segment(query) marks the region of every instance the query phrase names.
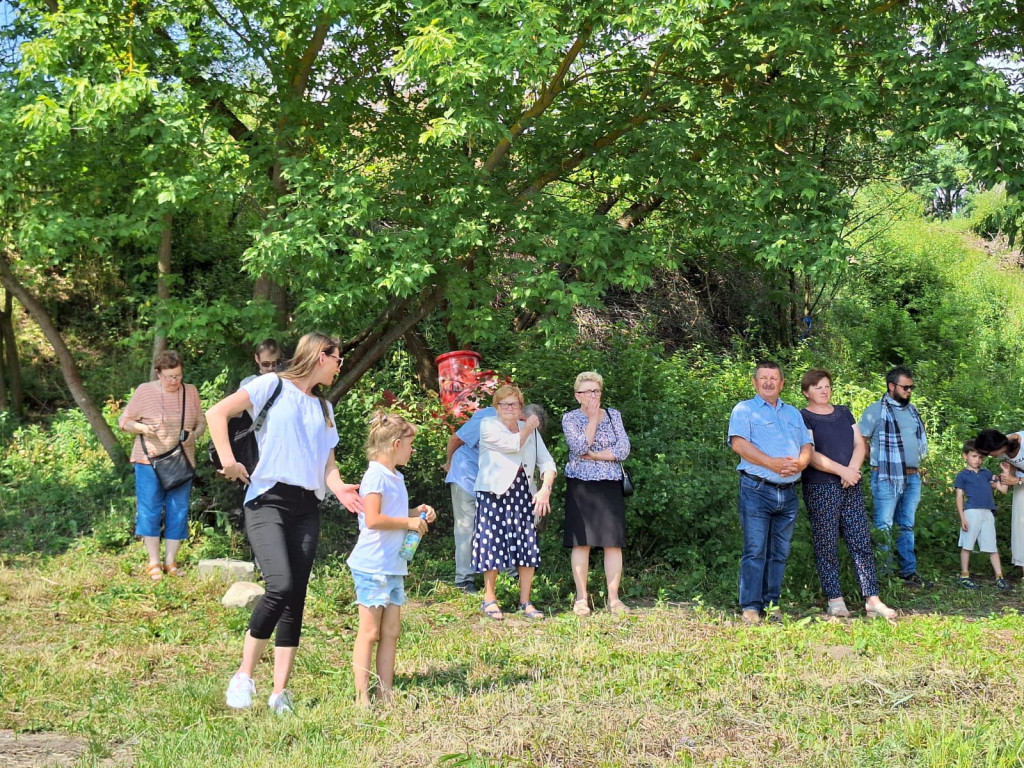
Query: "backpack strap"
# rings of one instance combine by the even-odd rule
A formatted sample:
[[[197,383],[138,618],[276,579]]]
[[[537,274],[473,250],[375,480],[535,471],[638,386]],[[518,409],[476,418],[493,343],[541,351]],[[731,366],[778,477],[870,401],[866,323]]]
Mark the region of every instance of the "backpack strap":
[[[277,376],[277,384],[271,396],[266,402],[251,426],[241,434],[246,434],[253,433],[261,429],[267,417],[269,409],[271,408],[282,390],[283,382],[281,378]]]

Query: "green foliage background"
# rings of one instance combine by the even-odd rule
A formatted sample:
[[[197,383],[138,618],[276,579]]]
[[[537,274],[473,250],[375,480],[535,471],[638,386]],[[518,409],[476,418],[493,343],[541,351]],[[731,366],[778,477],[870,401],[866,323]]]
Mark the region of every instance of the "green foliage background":
[[[571,381],[580,370],[593,369],[605,374],[605,403],[621,410],[634,448],[629,463],[639,489],[628,503],[628,588],[636,595],[688,598],[698,594],[728,605],[734,590],[740,536],[735,511],[735,457],[724,442],[728,414],[736,401],[751,396],[750,373],[756,358],[778,358],[787,371],[786,401],[802,405],[796,382],[807,367],[824,366],[834,371],[836,402],[848,403],[858,415],[883,389],[882,375],[889,366],[903,362],[914,367],[918,385],[914,395],[930,435],[928,474],[916,530],[922,571],[934,577],[956,569],[956,530],[951,481],[960,466],[960,443],[987,425],[1009,431],[1024,427],[1021,384],[1024,379],[1024,286],[1016,269],[1006,269],[972,230],[979,222],[966,216],[936,223],[906,214],[897,224],[861,234],[855,263],[807,339],[785,350],[757,347],[739,339],[724,347],[696,346],[669,354],[639,328],[617,327],[597,344],[575,335],[498,334],[480,350],[487,365],[512,376],[551,416],[546,439],[561,468],[567,458],[558,420],[572,406]],[[77,410],[60,410],[47,423],[18,426],[6,415],[0,423],[4,447],[0,467],[0,556],[57,552],[80,536],[93,536],[101,546],[129,546],[134,513],[132,480],[116,477]],[[394,399],[423,427],[406,474],[412,500],[442,509],[441,520],[426,541],[428,575],[447,581],[451,575],[450,506],[441,468],[450,427],[435,396],[416,386],[412,359],[399,347],[337,405],[342,441],[338,451],[345,478],[358,479],[366,465],[362,448],[367,418],[374,408]],[[201,555],[245,554],[243,539],[229,529],[226,513],[238,497],[203,465],[193,493],[193,549]],[[557,600],[571,583],[566,555],[561,546],[562,485],[558,483],[550,526],[544,536],[541,590]],[[813,600],[818,591],[806,522],[801,517],[786,579],[789,599]],[[321,553],[343,558],[356,534],[353,518],[330,504]],[[207,405],[229,391],[243,371],[188,365],[188,378],[199,385]],[[98,364],[95,381],[119,381],[121,394],[107,404],[111,424],[143,369],[114,371]],[[1000,517],[1000,535],[1008,538],[1008,523]]]

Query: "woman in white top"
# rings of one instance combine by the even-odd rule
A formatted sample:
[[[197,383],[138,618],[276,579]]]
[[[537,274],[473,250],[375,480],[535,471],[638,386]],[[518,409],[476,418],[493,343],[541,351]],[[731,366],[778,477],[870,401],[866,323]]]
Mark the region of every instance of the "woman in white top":
[[[245,503],[246,532],[265,579],[266,592],[254,609],[244,641],[241,665],[228,686],[226,697],[228,707],[240,709],[251,707],[255,686],[251,675],[276,628],[273,692],[267,703],[278,714],[292,711],[290,695],[286,689],[299,642],[306,591],[320,530],[319,506],[328,489],[352,512],[363,511],[357,485],[342,482],[333,450],[339,440],[331,409],[315,388],[332,383],[342,363],[337,340],[319,333],[309,333],[300,340],[294,357],[285,372],[261,375],[212,407],[207,413],[210,436],[222,461],[224,477],[248,484]],[[266,422],[256,436],[261,454],[251,478],[243,465],[234,459],[226,422],[248,408],[258,413],[275,390],[279,377],[282,381],[281,393],[268,411]]]
[[[520,591],[519,608],[527,619],[540,619],[545,615],[533,606],[530,597],[533,576],[540,559],[534,515],[545,516],[550,509],[550,495],[556,472],[556,466],[537,431],[540,423],[536,414],[520,421],[519,416],[524,403],[521,391],[516,386],[506,385],[496,391],[492,400],[498,415],[481,422],[479,467],[475,485],[477,510],[472,559],[473,570],[484,574],[484,597],[481,608],[485,615],[497,621],[504,618],[497,602],[495,589],[498,571],[514,566],[518,569]],[[535,491],[533,480],[535,468],[540,468],[543,486]]]
[[[1024,449],[1024,431],[1004,434],[993,428],[980,431],[975,439],[975,448],[984,455],[999,459],[1001,470],[1001,480],[1013,490],[1011,512],[1011,554],[1013,566],[1021,567],[1024,577]]]

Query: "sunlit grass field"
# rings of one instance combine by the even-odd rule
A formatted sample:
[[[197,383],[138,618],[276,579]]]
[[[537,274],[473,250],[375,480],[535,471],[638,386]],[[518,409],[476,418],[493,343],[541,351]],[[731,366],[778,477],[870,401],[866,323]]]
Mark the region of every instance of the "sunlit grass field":
[[[500,625],[482,618],[477,599],[416,575],[443,567],[426,559],[406,582],[413,599],[404,612],[396,675],[397,701],[366,712],[355,708],[349,663],[356,622],[351,582],[341,556],[321,557],[311,586],[305,633],[291,686],[298,709],[294,717],[274,718],[264,704],[270,689],[270,659],[257,670],[257,706],[240,714],[224,708],[223,689],[236,666],[248,613],[220,606],[225,584],[199,581],[193,566],[184,578],[151,583],[140,575],[141,553],[134,547],[111,553],[83,538],[66,552],[49,557],[9,557],[0,568],[0,727],[21,734],[54,733],[82,737],[89,746],[73,765],[194,766],[765,766],[1017,766],[1024,760],[1020,699],[1024,686],[1024,621],[1018,613],[1020,586],[1010,595],[996,594],[988,578],[979,594],[957,589],[951,577],[920,593],[887,583],[882,595],[903,613],[894,623],[860,617],[846,622],[823,621],[818,605],[789,606],[782,625],[742,626],[733,607],[636,595],[644,576],[634,577],[634,614],[620,618],[600,610],[585,620],[571,614],[568,596],[538,600],[550,618],[534,623],[511,615]],[[512,584],[502,585],[505,607],[515,604]]]

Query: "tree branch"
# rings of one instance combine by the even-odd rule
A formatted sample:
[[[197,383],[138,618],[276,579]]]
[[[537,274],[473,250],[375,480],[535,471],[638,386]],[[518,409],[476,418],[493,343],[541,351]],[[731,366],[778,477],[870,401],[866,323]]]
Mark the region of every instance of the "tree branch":
[[[626,125],[600,137],[587,146],[579,149],[561,162],[558,166],[538,176],[526,187],[516,195],[516,199],[521,202],[527,201],[544,189],[547,185],[580,166],[585,161],[622,137],[648,122],[656,116],[669,111],[676,106],[675,102],[663,102],[645,113],[630,117]]]
[[[617,224],[623,229],[630,230],[641,224],[647,217],[651,213],[659,208],[665,201],[661,195],[656,195],[632,204],[623,215],[617,218]]]
[[[409,306],[409,311],[402,315],[395,316],[389,327],[379,328],[378,332],[367,335],[347,357],[340,376],[327,395],[327,400],[336,404],[387,351],[395,342],[424,319],[439,305],[444,293],[443,286],[435,285],[417,296],[418,304],[410,306],[406,301],[399,302],[397,306]]]
[[[331,26],[329,22],[321,22],[314,30],[313,35],[306,48],[291,79],[292,95],[297,96],[304,95],[310,78],[313,66],[321,51]]]
[[[592,26],[588,24],[582,30],[563,58],[556,73],[534,103],[509,130],[509,136],[501,138],[482,168],[491,174],[507,155],[513,141],[521,135],[528,127],[527,123],[543,114],[551,105],[558,94],[562,92],[564,80],[572,64],[583,49],[592,31]]]

